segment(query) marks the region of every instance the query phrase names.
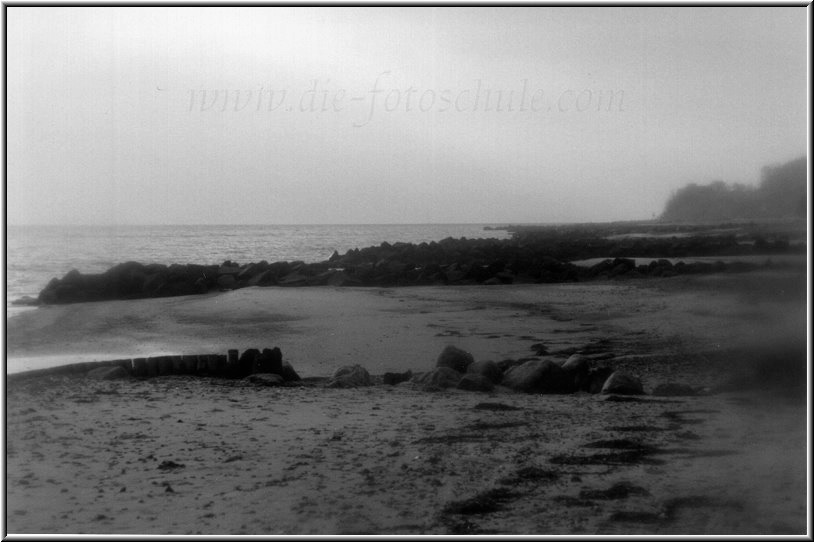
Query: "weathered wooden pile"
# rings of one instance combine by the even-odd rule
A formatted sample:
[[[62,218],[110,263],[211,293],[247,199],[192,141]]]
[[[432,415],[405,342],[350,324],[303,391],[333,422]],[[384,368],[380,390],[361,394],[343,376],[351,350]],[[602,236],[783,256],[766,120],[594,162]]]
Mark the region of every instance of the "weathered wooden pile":
[[[226,355],[218,354],[159,356],[77,363],[20,373],[24,376],[86,374],[95,378],[108,379],[127,377],[138,377],[147,378],[172,375],[193,375],[236,379],[258,374],[267,374],[278,375],[284,381],[299,381],[300,377],[288,362],[283,361],[281,350],[277,347],[270,349],[246,349],[242,354],[236,349],[228,350]]]

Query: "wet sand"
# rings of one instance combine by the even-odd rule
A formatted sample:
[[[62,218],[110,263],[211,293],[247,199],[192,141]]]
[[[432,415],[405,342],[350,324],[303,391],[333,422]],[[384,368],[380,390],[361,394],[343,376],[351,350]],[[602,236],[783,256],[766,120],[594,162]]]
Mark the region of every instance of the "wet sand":
[[[252,288],[206,296],[42,307],[16,316],[7,322],[9,367],[55,360],[58,355],[128,357],[140,355],[198,353],[277,346],[303,377],[328,376],[337,367],[358,362],[372,373],[430,370],[443,346],[453,344],[471,351],[477,360],[532,357],[531,345],[542,341],[552,351],[590,346],[600,362],[642,377],[647,392],[663,381],[685,383],[717,393],[695,397],[642,397],[634,401],[614,401],[600,395],[524,395],[500,388],[490,394],[459,391],[423,392],[406,385],[339,390],[315,387],[264,388],[237,381],[175,376],[141,380],[94,381],[80,376],[9,380],[7,391],[7,530],[11,533],[238,534],[804,534],[806,529],[806,389],[792,358],[789,372],[781,364],[806,341],[806,275],[798,270],[771,270],[747,273],[571,284],[480,287],[340,288]],[[766,360],[780,354],[777,370],[766,372]]]

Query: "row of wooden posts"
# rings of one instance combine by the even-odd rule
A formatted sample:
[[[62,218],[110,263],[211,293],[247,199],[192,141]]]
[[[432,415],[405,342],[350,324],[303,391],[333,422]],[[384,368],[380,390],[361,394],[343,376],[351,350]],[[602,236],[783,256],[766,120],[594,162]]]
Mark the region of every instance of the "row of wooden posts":
[[[241,355],[237,349],[229,349],[226,355],[218,354],[160,356],[90,362],[83,362],[28,372],[27,375],[44,374],[70,374],[85,373],[96,368],[107,367],[121,367],[130,375],[136,377],[153,377],[169,375],[194,375],[233,378],[240,378],[256,373],[268,373],[283,374],[282,354],[278,346],[271,349],[247,349]]]

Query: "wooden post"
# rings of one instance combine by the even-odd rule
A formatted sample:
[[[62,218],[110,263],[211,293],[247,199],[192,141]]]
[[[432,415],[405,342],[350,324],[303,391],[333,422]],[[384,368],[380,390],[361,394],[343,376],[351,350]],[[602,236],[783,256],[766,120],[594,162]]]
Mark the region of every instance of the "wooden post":
[[[182,358],[182,362],[184,374],[197,374],[198,370],[198,355],[183,355]]]
[[[148,357],[146,359],[147,377],[154,377],[158,376],[159,372],[158,368],[159,358],[157,357]]]
[[[133,361],[133,376],[138,377],[147,377],[147,369],[146,358],[134,358]]]
[[[183,357],[179,355],[176,355],[171,357],[172,370],[172,374],[179,375],[185,374],[184,366]]]

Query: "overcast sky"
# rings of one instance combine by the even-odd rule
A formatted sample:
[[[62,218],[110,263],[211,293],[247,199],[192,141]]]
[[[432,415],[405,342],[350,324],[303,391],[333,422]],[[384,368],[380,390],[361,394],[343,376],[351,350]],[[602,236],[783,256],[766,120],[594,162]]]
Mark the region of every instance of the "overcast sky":
[[[689,182],[758,182],[761,166],[797,158],[806,153],[806,8],[158,8],[7,8],[7,166],[8,224],[118,224],[568,222],[648,219],[659,213],[671,192]]]

